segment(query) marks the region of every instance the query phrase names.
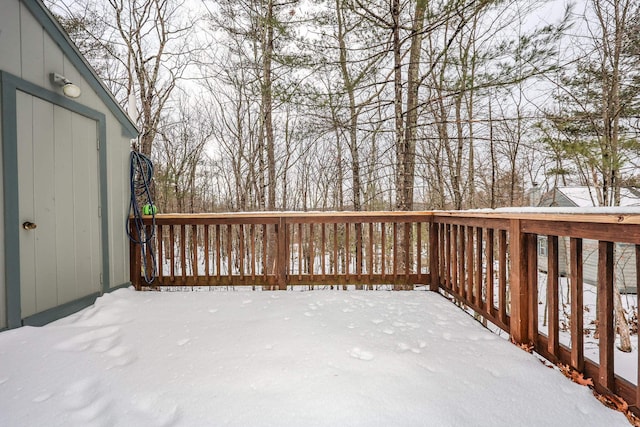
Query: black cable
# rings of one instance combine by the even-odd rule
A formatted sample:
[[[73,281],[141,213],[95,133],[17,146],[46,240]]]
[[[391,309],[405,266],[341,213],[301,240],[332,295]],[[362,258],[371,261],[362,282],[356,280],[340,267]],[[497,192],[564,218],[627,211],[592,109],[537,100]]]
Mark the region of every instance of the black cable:
[[[143,273],[144,279],[150,285],[156,277],[157,271],[157,263],[154,255],[153,244],[153,240],[155,233],[155,221],[156,209],[153,201],[150,187],[153,175],[153,164],[149,158],[138,152],[132,150],[130,158],[130,207],[129,211],[133,218],[133,222],[135,229],[135,235],[131,229],[131,222],[127,220],[127,227],[126,231],[129,238],[132,242],[140,245],[141,249]],[[143,214],[150,214],[152,217],[152,225],[150,229],[144,225]],[[147,265],[147,253],[151,261],[151,266]]]

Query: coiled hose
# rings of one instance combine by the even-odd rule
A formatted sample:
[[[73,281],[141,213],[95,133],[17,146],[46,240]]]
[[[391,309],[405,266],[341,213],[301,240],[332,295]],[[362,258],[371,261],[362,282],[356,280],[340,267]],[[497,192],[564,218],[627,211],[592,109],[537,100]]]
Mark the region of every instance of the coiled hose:
[[[153,202],[151,191],[151,185],[153,174],[153,165],[150,159],[144,155],[132,150],[130,158],[130,206],[129,211],[133,218],[133,221],[127,221],[127,227],[126,231],[129,238],[132,242],[140,245],[141,249],[143,275],[147,284],[151,284],[157,276],[157,265],[153,248],[153,241],[155,233],[155,216],[157,211]],[[152,227],[144,227],[143,216],[144,214],[152,216]],[[148,265],[148,260],[151,260],[151,265]]]

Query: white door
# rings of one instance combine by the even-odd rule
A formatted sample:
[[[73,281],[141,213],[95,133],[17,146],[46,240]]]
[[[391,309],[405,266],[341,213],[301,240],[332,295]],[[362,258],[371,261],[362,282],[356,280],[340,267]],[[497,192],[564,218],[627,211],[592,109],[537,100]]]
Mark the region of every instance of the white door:
[[[23,318],[100,291],[101,265],[99,202],[99,160],[97,146],[97,122],[59,106],[18,91],[17,100],[18,173],[20,232],[21,313]]]

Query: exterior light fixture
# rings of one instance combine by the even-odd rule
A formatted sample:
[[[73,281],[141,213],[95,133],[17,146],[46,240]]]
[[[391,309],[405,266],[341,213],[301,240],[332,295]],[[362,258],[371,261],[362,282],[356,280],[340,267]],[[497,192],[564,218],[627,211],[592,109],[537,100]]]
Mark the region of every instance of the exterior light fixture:
[[[70,98],[78,98],[81,94],[81,89],[70,81],[64,76],[60,74],[56,73],[51,73],[50,76],[52,83],[56,85],[61,87],[64,95]]]

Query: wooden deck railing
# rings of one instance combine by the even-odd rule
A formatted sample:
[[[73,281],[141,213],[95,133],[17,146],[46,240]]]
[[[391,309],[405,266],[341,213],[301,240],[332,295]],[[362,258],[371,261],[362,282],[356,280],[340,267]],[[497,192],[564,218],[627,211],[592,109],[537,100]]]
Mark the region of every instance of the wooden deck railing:
[[[364,288],[385,284],[406,289],[420,284],[449,296],[462,307],[507,332],[515,343],[532,346],[535,351],[554,363],[566,365],[592,379],[597,391],[622,397],[636,413],[640,412],[640,374],[637,369],[640,359],[637,347],[632,378],[618,373],[613,363],[616,350],[616,328],[614,316],[614,288],[623,280],[635,286],[640,280],[640,215],[490,213],[458,211],[454,212],[300,213],[219,214],[205,215],[157,215],[155,222],[154,250],[146,254],[148,266],[155,259],[158,268],[155,279],[147,284],[142,275],[142,258],[139,245],[131,244],[131,281],[135,288],[173,286],[252,286],[267,289],[285,289],[291,286],[330,286],[338,288],[349,285]],[[598,338],[593,337],[595,313],[585,320],[585,295],[592,295],[597,315]],[[597,351],[586,352],[585,338]],[[620,267],[622,257],[632,268]],[[587,280],[585,273],[593,271],[594,278]],[[151,232],[151,218],[144,222]],[[636,308],[640,301],[633,295]]]
[[[155,234],[153,250],[147,253],[147,265],[157,264],[156,278],[147,284],[141,274],[141,251],[138,245],[131,245],[131,279],[134,286],[251,286],[284,289],[288,286],[339,286],[354,285],[361,287],[382,284],[408,285],[427,284],[428,227],[430,218],[422,213],[381,213],[301,214],[283,213],[217,215],[158,215],[155,220]],[[151,219],[146,219],[147,227],[152,227]]]

